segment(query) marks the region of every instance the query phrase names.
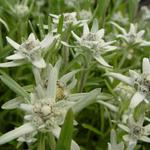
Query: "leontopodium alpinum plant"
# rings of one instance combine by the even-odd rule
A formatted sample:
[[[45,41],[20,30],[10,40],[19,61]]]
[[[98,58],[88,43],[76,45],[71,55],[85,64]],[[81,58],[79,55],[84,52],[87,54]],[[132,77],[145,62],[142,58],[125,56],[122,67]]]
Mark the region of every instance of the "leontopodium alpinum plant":
[[[90,54],[88,55],[92,55],[93,58],[101,64],[107,67],[111,67],[105,60],[102,56],[102,54],[104,54],[108,52],[116,50],[117,47],[115,46],[110,45],[116,41],[105,42],[104,39],[103,40],[105,30],[103,29],[98,30],[98,23],[96,19],[93,23],[91,30],[90,31],[87,23],[84,24],[83,31],[83,35],[80,37],[73,32],[72,33],[72,34],[77,41],[80,45],[84,52],[86,53],[86,51]]]
[[[75,86],[76,82],[75,75],[78,71],[73,71],[64,75],[59,79],[58,78],[60,66],[62,61],[58,60],[54,67],[50,64],[47,65],[46,72],[47,77],[45,77],[43,81],[40,75],[40,71],[35,74],[40,77],[35,79],[37,84],[35,88],[34,92],[31,93],[27,102],[22,99],[19,97],[9,101],[5,103],[2,107],[2,108],[7,109],[19,108],[25,112],[24,120],[24,124],[21,126],[5,134],[0,137],[0,145],[8,142],[14,139],[18,138],[18,141],[30,143],[36,141],[35,135],[39,132],[52,132],[55,137],[59,139],[60,129],[61,131],[60,126],[63,124],[65,116],[67,111],[71,108],[73,109],[74,113],[78,113],[80,111],[85,107],[95,101],[96,97],[101,93],[98,89],[92,91],[88,93],[78,93],[74,94],[68,93],[66,95],[66,89],[71,92],[71,89]],[[78,150],[80,149],[78,145],[73,141],[72,142],[71,149],[74,150]],[[68,83],[71,79],[73,81],[69,83]]]
[[[122,27],[116,23],[115,22],[111,22],[111,24],[115,26],[122,34],[117,34],[116,37],[121,39],[126,42],[129,46],[135,46],[139,47],[150,46],[150,42],[143,39],[143,38],[145,31],[146,30],[143,30],[137,31],[137,24],[135,24],[131,23],[130,26],[129,32],[128,32]]]
[[[142,72],[141,74],[133,70],[129,70],[129,73],[130,77],[128,77],[124,75],[117,73],[109,72],[108,75],[114,78],[118,79],[123,82],[135,88],[136,92],[135,93],[132,97],[131,99],[130,106],[128,107],[133,108],[134,108],[139,105],[142,101],[146,101],[144,102],[149,103],[149,98],[150,94],[149,96],[150,90],[150,62],[148,58],[143,58],[142,68]]]
[[[11,60],[11,61],[3,63],[0,63],[0,67],[12,67],[19,66],[26,63],[30,62],[34,66],[38,68],[42,68],[46,67],[46,65],[45,61],[42,56],[43,49],[47,48],[51,45],[53,44],[53,43],[57,37],[52,35],[50,32],[48,35],[45,36],[45,37],[41,42],[37,39],[33,33],[31,33],[26,41],[25,41],[21,44],[19,44],[12,40],[11,38],[7,37],[6,38],[8,42],[15,50],[14,54],[6,57],[7,60]]]
[[[137,123],[134,119],[133,115],[130,115],[127,122],[127,125],[122,124],[118,124],[119,127],[128,133],[129,134],[124,135],[123,138],[127,143],[128,141],[129,148],[130,146],[133,147],[137,144],[138,140],[145,142],[150,143],[150,138],[148,137],[150,134],[150,124],[143,126],[145,117],[143,116],[145,115],[141,115],[138,120]]]

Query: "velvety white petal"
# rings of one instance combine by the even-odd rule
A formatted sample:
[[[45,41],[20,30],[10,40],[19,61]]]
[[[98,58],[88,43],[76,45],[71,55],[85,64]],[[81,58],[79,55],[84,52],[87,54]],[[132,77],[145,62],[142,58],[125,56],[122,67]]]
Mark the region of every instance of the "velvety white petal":
[[[8,60],[19,60],[27,58],[22,54],[20,53],[16,53],[12,55],[11,55],[5,58]]]
[[[62,76],[59,80],[65,84],[74,77],[77,72],[79,72],[79,70],[75,70],[73,71],[72,71]]]
[[[101,64],[106,67],[113,67],[107,63],[103,58],[103,57],[99,55],[95,55],[94,58]]]
[[[127,34],[126,30],[120,26],[116,23],[111,21],[110,23],[116,27],[118,29],[125,35]]]
[[[60,16],[53,14],[50,13],[49,15],[52,17],[57,18],[57,20]]]
[[[139,139],[144,142],[150,143],[150,138],[146,136],[143,136]]]
[[[103,38],[105,31],[104,29],[100,29],[102,30],[98,30],[96,33],[96,34],[99,38],[99,39]]]
[[[141,75],[135,71],[133,70],[129,70],[129,74],[130,76],[133,80],[139,78],[140,78]]]
[[[144,127],[144,131],[145,135],[150,135],[150,124],[149,124],[145,126]]]
[[[52,33],[49,33],[49,34],[45,36],[45,38],[41,41],[40,46],[41,44],[41,48],[46,48],[50,46],[52,43],[53,45],[54,40],[55,42],[56,40],[60,35],[55,36],[54,37]]]
[[[144,100],[145,96],[145,95],[139,92],[136,92],[133,96],[130,103],[129,107],[131,108],[135,108],[138,104],[139,106],[139,102],[140,103]]]
[[[135,25],[131,23],[130,25],[129,34],[135,34],[137,30],[137,25],[135,23]]]
[[[77,83],[77,79],[74,78],[70,84],[68,84],[66,88],[70,90],[71,90],[75,87]]]
[[[143,58],[142,68],[142,72],[146,74],[150,74],[150,62],[148,58]]]
[[[16,97],[18,98],[15,98],[11,100],[10,100],[2,105],[1,108],[4,109],[11,109],[18,108],[21,103],[22,103],[22,99],[20,97]]]
[[[150,46],[150,41],[144,41],[144,39],[140,45],[141,46]]]
[[[123,138],[125,141],[130,141],[131,139],[129,135],[124,135]]]
[[[42,58],[38,59],[40,60],[33,60],[32,63],[34,66],[41,69],[41,68],[45,68],[46,66],[45,60]]]
[[[107,52],[116,50],[118,48],[115,46],[111,46],[107,45],[109,46],[105,46],[105,51]]]
[[[24,111],[28,113],[33,113],[33,106],[31,104],[27,104],[21,103],[23,104],[20,104],[19,108]]]
[[[118,128],[119,127],[125,131],[129,133],[130,131],[130,129],[126,126],[122,124],[118,124]]]
[[[36,38],[34,34],[32,33],[31,33],[28,38],[29,39],[27,40],[36,41]]]
[[[79,42],[81,41],[81,38],[78,36],[72,31],[71,32],[72,34],[75,39]]]
[[[58,78],[58,73],[57,69],[49,65],[48,67],[49,69],[48,86],[47,89],[47,97],[50,99],[48,100],[55,101],[56,95],[56,86]]]
[[[141,30],[141,31],[137,33],[137,38],[142,38],[145,32],[145,30]]]
[[[97,33],[96,32],[98,31],[98,20],[96,19],[95,18],[92,25],[91,32]]]
[[[8,37],[6,37],[8,43],[17,50],[19,50],[20,46],[20,45]]]
[[[0,67],[4,68],[3,67],[5,68],[6,67],[14,67],[19,66],[25,64],[25,61],[9,61],[11,62],[0,63]]]
[[[12,140],[13,140],[21,136],[32,132],[36,130],[36,129],[31,123],[27,123],[13,130],[6,133],[0,137],[0,145],[4,144],[11,141]]]
[[[130,78],[119,73],[118,73],[108,72],[110,73],[106,73],[106,75],[110,76],[119,80],[126,83],[126,84],[133,85],[133,83],[131,79],[132,78]]]
[[[83,27],[83,36],[85,36],[89,34],[89,28],[86,22]]]

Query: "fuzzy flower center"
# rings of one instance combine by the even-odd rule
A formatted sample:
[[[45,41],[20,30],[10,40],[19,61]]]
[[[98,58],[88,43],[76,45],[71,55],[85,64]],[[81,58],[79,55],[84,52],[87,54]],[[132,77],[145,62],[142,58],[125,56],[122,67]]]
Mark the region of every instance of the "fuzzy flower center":
[[[37,126],[37,128],[43,128],[43,127],[47,129],[50,129],[56,126],[56,125],[60,125],[63,121],[63,115],[64,110],[59,108],[52,103],[51,103],[47,101],[42,100],[33,104],[33,112],[34,112],[33,114],[32,121],[35,126]]]
[[[144,94],[148,94],[150,91],[150,74],[143,74],[141,78],[136,78],[134,81],[134,86],[136,89]]]
[[[30,51],[39,46],[40,46],[40,42],[37,40],[28,39],[28,40],[24,42],[21,46],[21,49],[28,51]]]
[[[132,127],[134,128],[131,129],[131,135],[133,138],[137,138],[137,139],[141,137],[142,136],[144,132],[144,128],[140,126],[136,125]]]

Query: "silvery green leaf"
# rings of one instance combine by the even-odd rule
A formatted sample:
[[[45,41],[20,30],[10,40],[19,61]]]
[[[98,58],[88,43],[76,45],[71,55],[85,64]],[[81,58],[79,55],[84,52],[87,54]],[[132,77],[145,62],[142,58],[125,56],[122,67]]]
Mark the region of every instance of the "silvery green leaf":
[[[31,123],[27,123],[13,130],[6,133],[1,136],[0,137],[0,145],[7,143],[21,136],[32,132],[36,130],[36,129]]]
[[[129,107],[133,109],[134,108],[138,105],[140,104],[138,103],[140,103],[144,100],[145,96],[145,95],[139,92],[136,92],[131,99],[130,106]]]
[[[118,112],[118,107],[115,106],[107,102],[105,102],[101,100],[97,100],[97,102],[105,106],[111,110],[115,112]]]
[[[25,61],[9,61],[11,62],[0,63],[0,67],[4,68],[3,67],[5,68],[6,67],[14,67],[19,66],[25,64]]]
[[[75,39],[79,42],[81,41],[81,38],[78,36],[72,31],[71,32],[72,34]]]
[[[106,67],[113,67],[111,66],[105,61],[101,55],[94,55],[94,58],[101,64]]]
[[[10,100],[2,105],[1,108],[4,109],[13,109],[18,108],[21,103],[23,102],[21,98],[20,97],[16,97],[18,98],[15,98],[11,100]]]
[[[29,101],[30,98],[28,93],[15,81],[5,73],[3,72],[1,72],[2,74],[0,77],[1,80],[13,91],[22,97],[27,101]]]
[[[73,94],[70,94],[67,98],[68,101],[77,101],[82,98],[86,96],[87,95],[89,94],[87,93],[77,93]]]
[[[7,30],[8,32],[9,30],[9,28],[6,22],[1,18],[0,17],[0,22],[4,25]]]
[[[126,84],[133,85],[133,83],[131,79],[132,78],[130,78],[119,73],[116,73],[110,72],[105,74],[107,75],[122,81],[126,83]]]
[[[23,54],[19,53],[14,53],[16,54],[11,55],[5,58],[8,60],[21,60],[26,58]]]
[[[7,41],[11,46],[17,50],[19,50],[20,46],[20,45],[8,37],[6,37]]]
[[[80,111],[89,105],[96,101],[97,96],[100,94],[100,89],[96,89],[92,91],[87,94],[86,96],[81,99],[76,103],[72,106],[73,112],[76,113],[80,112]]]
[[[112,21],[110,23],[113,25],[125,35],[126,34],[127,34],[126,30],[120,26],[116,23]]]

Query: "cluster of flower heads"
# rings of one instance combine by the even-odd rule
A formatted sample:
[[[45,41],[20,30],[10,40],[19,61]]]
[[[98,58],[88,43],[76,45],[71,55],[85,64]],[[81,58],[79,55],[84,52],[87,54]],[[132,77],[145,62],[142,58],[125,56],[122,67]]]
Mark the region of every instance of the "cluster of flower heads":
[[[108,150],[123,150],[126,148],[129,150],[133,150],[139,140],[150,143],[150,124],[145,125],[146,116],[147,110],[139,117],[135,120],[134,113],[135,109],[141,105],[149,105],[150,97],[150,62],[149,58],[143,58],[142,63],[142,73],[133,70],[129,70],[129,77],[115,71],[113,67],[104,57],[108,54],[114,54],[121,51],[120,49],[120,45],[117,45],[118,40],[124,46],[126,46],[127,51],[131,49],[138,48],[146,46],[150,46],[150,42],[143,39],[145,30],[137,31],[137,24],[130,24],[129,32],[115,22],[117,17],[115,15],[110,23],[122,33],[118,34],[116,31],[116,39],[114,36],[114,40],[109,41],[107,37],[104,37],[105,29],[99,29],[98,22],[95,18],[90,29],[90,21],[86,18],[91,18],[91,12],[83,11],[80,18],[85,20],[77,20],[77,12],[67,13],[61,15],[49,14],[52,18],[53,24],[52,32],[47,34],[41,42],[37,39],[35,34],[31,33],[28,38],[20,44],[17,43],[10,38],[6,37],[8,43],[15,49],[14,54],[6,57],[8,61],[0,64],[0,67],[14,67],[23,65],[28,63],[32,66],[32,70],[34,75],[36,84],[33,91],[28,94],[28,99],[19,96],[5,103],[2,107],[4,109],[10,109],[19,108],[25,112],[23,125],[5,134],[0,137],[0,145],[9,142],[14,139],[18,138],[18,141],[31,143],[36,141],[36,136],[38,132],[52,132],[55,137],[59,138],[60,131],[66,114],[69,109],[72,108],[74,113],[77,113],[90,104],[96,102],[103,105],[116,113],[119,111],[119,107],[112,104],[111,100],[114,100],[110,94],[101,92],[98,88],[86,93],[72,93],[72,89],[76,87],[78,82],[75,76],[79,72],[83,71],[82,68],[70,72],[61,76],[59,73],[64,59],[57,56],[58,60],[53,66],[49,60],[45,59],[47,52],[51,50],[51,47],[58,45],[64,46],[67,48],[74,48],[75,57],[76,56],[81,54],[86,56],[90,63],[94,62],[103,67],[110,82],[114,82],[114,78],[124,82],[119,84],[113,89],[119,96],[117,97],[119,102],[122,91],[126,94],[129,100],[129,104],[127,108],[123,113],[120,120],[111,121],[118,124],[118,130],[122,129],[124,131],[128,134],[123,135],[121,143],[117,144],[117,137],[114,130],[111,131],[111,139],[108,145]],[[62,33],[71,28],[70,34],[75,40],[73,45],[61,38],[61,34],[57,33],[58,29],[57,27],[60,22],[62,16],[63,20]],[[75,141],[72,141],[71,148],[73,150],[78,150],[80,149],[78,145]],[[80,36],[72,29],[81,28],[83,27],[83,34]],[[21,6],[15,6],[17,11],[19,11]],[[49,25],[44,25],[45,29],[47,29]],[[23,11],[28,11],[25,7]],[[122,20],[124,25],[126,21]],[[119,12],[119,17],[122,17]],[[107,102],[103,101],[109,99]],[[88,17],[84,16],[85,13]]]

